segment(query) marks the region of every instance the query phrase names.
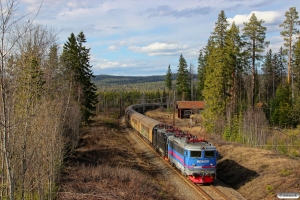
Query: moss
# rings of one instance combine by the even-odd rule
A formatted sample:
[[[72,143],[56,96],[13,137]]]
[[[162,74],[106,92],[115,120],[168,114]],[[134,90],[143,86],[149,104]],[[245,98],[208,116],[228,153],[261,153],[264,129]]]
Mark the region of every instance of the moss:
[[[270,194],[274,194],[274,187],[271,185],[267,185],[266,188],[267,193]]]
[[[288,175],[292,174],[292,170],[284,169],[282,169],[280,174],[282,175],[280,176],[290,176]]]

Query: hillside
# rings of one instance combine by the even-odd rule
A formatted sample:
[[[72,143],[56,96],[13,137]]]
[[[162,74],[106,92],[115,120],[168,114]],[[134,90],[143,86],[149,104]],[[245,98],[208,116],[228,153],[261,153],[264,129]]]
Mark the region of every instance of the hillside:
[[[163,90],[165,87],[165,75],[161,75],[141,76],[124,76],[102,75],[96,75],[94,79],[92,80],[97,87],[98,90],[103,92],[104,91],[124,91],[124,90],[128,91],[132,90],[147,91],[152,91]],[[175,85],[177,76],[177,74],[172,74],[173,85]],[[194,81],[197,81],[197,75],[195,74],[192,76],[194,77]]]
[[[100,91],[114,91],[133,90],[163,90],[165,86],[165,75],[140,76],[122,76],[102,75],[98,75],[92,80]],[[172,80],[176,80],[176,78],[177,74],[173,74]]]
[[[161,75],[143,76],[122,76],[104,75],[98,75],[92,80],[96,83],[100,83],[106,85],[114,85],[133,84],[138,83],[153,82],[157,82],[164,81],[165,79],[165,75]],[[176,74],[173,74],[173,80],[176,79]]]

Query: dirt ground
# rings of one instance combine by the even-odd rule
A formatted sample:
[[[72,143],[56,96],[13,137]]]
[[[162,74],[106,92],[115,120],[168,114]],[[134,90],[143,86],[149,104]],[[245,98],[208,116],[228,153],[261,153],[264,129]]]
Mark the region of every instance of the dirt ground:
[[[217,173],[218,179],[235,189],[246,198],[255,200],[266,199],[278,199],[277,194],[281,192],[296,192],[300,193],[300,160],[292,159],[281,155],[275,152],[267,150],[246,147],[237,143],[225,141],[218,136],[205,133],[205,129],[199,125],[194,123],[190,127],[190,119],[179,119],[175,116],[175,122],[176,126],[183,130],[188,131],[200,138],[204,138],[215,145],[220,155],[217,166],[218,168]],[[160,109],[153,111],[148,111],[145,115],[165,122],[171,124],[173,123],[173,115],[162,109]]]
[[[158,199],[171,200],[180,200],[172,195],[173,188],[162,180],[158,171],[155,166],[149,165],[146,155],[137,150],[130,145],[132,143],[127,138],[124,124],[120,124],[120,119],[116,118],[118,112],[108,112],[101,113],[89,126],[83,128],[80,140],[78,145],[74,152],[65,159],[65,164],[60,179],[57,200],[122,200],[126,199],[135,200],[154,200]]]

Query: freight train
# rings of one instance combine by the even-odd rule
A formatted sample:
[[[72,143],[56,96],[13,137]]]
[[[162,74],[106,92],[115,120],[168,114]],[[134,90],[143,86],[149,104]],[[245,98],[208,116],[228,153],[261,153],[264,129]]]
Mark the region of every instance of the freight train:
[[[161,122],[143,115],[146,111],[156,109],[162,106],[161,104],[149,103],[147,104],[140,104],[128,106],[125,110],[125,118],[129,125],[145,139],[155,150],[161,154],[161,156],[173,166],[179,169],[183,176],[187,176],[192,182],[204,184],[205,183],[212,183],[216,178],[217,161],[218,153],[215,146],[205,140],[196,138],[196,137],[175,127],[162,123]]]

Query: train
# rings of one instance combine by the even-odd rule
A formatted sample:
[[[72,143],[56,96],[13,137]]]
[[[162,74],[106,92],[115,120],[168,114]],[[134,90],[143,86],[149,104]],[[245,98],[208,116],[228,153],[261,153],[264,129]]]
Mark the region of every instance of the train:
[[[163,106],[162,104],[154,103],[148,103],[144,104],[139,104],[128,106],[125,110],[125,118],[129,125],[149,143],[152,147],[155,150],[168,162],[179,170],[183,176],[188,177],[193,183],[202,184],[209,184],[213,183],[217,176],[216,169],[217,171],[217,164],[218,152],[213,144],[203,139],[199,139],[191,134],[171,125],[168,125],[152,118],[145,116],[144,113],[149,110],[153,110]]]

